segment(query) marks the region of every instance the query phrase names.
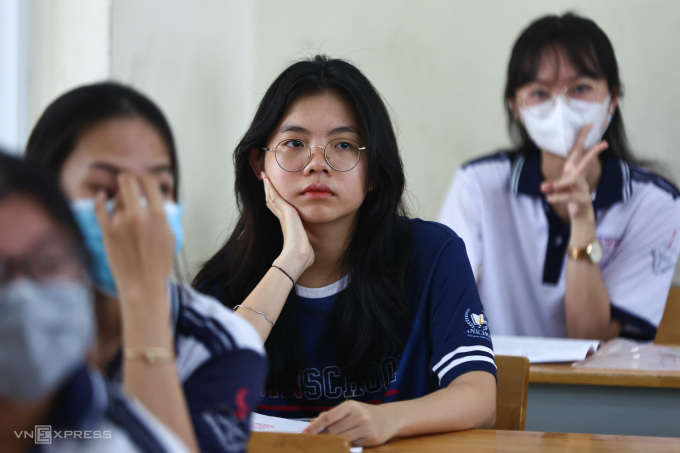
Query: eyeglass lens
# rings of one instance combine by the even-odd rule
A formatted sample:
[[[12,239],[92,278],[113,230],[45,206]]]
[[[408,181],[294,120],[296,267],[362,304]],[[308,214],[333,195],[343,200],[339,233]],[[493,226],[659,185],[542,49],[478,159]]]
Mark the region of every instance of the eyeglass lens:
[[[275,157],[280,166],[285,170],[293,172],[302,170],[308,164],[311,159],[311,150],[307,144],[303,141],[298,139],[288,139],[279,143],[275,149]],[[325,158],[328,164],[334,169],[338,171],[348,171],[355,167],[359,160],[360,154],[360,149],[357,143],[348,139],[333,139],[325,146]]]
[[[542,104],[548,102],[552,103],[556,96],[563,95],[568,99],[589,102],[597,102],[599,97],[600,91],[595,83],[588,81],[579,81],[579,82],[569,86],[561,93],[555,93],[548,87],[537,84],[531,86],[526,93],[523,94],[521,101],[524,107],[530,107]]]

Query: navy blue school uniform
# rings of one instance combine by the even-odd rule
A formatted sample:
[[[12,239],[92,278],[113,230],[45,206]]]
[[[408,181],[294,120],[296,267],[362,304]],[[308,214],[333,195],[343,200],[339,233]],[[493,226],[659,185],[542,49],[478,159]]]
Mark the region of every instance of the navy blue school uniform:
[[[245,452],[250,431],[250,414],[259,399],[259,395],[266,376],[267,363],[261,338],[252,325],[212,298],[197,292],[187,285],[170,283],[169,289],[175,345],[176,365],[200,449],[204,452]],[[109,366],[107,372],[109,378],[115,381],[122,381],[120,353]]]
[[[126,396],[119,386],[106,382],[100,374],[83,365],[75,371],[62,387],[58,395],[48,424],[36,426],[33,433],[35,446],[32,453],[61,453],[96,452],[100,453],[129,452],[161,453],[168,452],[188,452],[187,448],[178,437],[153,417],[142,405]]]
[[[405,288],[413,313],[412,328],[406,344],[400,354],[380,358],[375,364],[381,377],[371,382],[351,382],[343,374],[334,355],[335,347],[332,339],[325,335],[329,325],[329,317],[339,294],[346,288],[351,275],[325,288],[307,288],[296,285],[295,290],[298,300],[295,314],[300,328],[305,359],[299,374],[299,389],[291,394],[283,394],[263,389],[261,402],[256,411],[263,414],[292,418],[311,418],[349,399],[376,404],[418,398],[445,387],[460,375],[472,371],[485,371],[496,375],[496,370],[488,326],[462,240],[446,226],[418,219],[405,219],[411,232],[412,245],[403,249],[411,252],[405,277]],[[224,294],[213,294],[224,301],[229,297]]]

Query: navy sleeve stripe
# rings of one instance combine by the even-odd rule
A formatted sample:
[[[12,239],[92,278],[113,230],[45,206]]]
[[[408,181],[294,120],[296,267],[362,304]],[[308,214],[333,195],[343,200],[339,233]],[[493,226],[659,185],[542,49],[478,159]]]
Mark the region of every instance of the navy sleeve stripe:
[[[152,433],[150,429],[132,408],[127,401],[110,390],[109,395],[110,402],[106,412],[111,421],[125,430],[133,443],[139,447],[142,451],[150,453],[162,453],[166,451],[164,447]]]
[[[487,162],[500,161],[504,161],[509,159],[508,153],[505,151],[500,151],[495,153],[477,158],[469,161],[463,164],[461,168],[465,168]]]
[[[447,354],[433,367],[432,371],[438,376],[440,384],[444,381],[444,377],[454,368],[470,362],[486,362],[492,364],[495,370],[494,354],[491,348],[479,345],[461,346],[457,348],[452,352]],[[487,368],[483,366],[481,368]]]
[[[611,308],[611,318],[617,319],[625,324],[630,324],[640,329],[645,339],[651,340],[656,336],[657,328],[647,321],[631,313],[616,306],[612,303]]]
[[[482,362],[487,362],[493,364],[495,369],[496,366],[493,358],[487,356],[477,355],[475,356],[469,356],[463,357],[459,359],[454,360],[437,374],[439,378],[440,384],[446,374],[453,368],[462,364],[473,361]]]
[[[233,349],[235,343],[232,336],[217,322],[209,318],[203,316],[192,308],[188,307],[184,307],[184,312],[183,321],[187,322],[186,326],[193,336],[198,339],[208,347],[212,353],[218,353],[227,350]],[[211,338],[207,338],[209,333]]]
[[[193,299],[186,288],[180,287],[182,290],[181,304],[184,311],[192,315],[195,326],[199,327],[204,326],[210,329],[215,334],[217,338],[221,339],[224,347],[226,350],[233,348],[235,344],[233,337],[224,326],[213,318],[206,315],[206,313],[200,313],[193,305],[189,305],[186,301],[190,301]]]
[[[680,192],[678,188],[669,181],[659,175],[640,168],[631,168],[631,178],[635,181],[654,184],[657,187],[671,195],[673,199],[680,197]]]
[[[252,349],[264,355],[264,349],[260,337],[252,326],[245,320],[235,315],[210,296],[198,293],[190,288],[180,285],[178,293],[180,294],[180,311],[179,322],[181,326],[178,330],[187,336],[191,336],[204,343],[212,353],[219,353],[226,350],[241,349]]]
[[[479,345],[473,346],[461,346],[454,350],[454,351],[447,354],[433,367],[433,371],[435,372],[446,363],[450,361],[454,356],[470,352],[482,352],[494,357],[493,351],[491,348]]]

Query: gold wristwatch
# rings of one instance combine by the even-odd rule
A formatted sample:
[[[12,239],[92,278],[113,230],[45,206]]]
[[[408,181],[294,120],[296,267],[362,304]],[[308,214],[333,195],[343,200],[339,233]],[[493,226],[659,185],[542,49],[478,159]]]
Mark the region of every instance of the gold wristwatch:
[[[595,239],[582,248],[574,247],[569,248],[567,254],[569,258],[577,260],[582,259],[588,259],[591,263],[596,265],[600,263],[603,255],[603,249],[601,243],[596,239]]]

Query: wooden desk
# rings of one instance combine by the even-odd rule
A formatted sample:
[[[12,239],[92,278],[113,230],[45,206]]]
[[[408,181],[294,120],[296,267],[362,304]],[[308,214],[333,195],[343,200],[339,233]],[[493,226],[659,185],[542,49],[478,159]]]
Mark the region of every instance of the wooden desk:
[[[573,367],[568,364],[537,364],[531,366],[526,423],[526,429],[532,431],[569,432],[649,436],[680,437],[680,371],[647,371],[600,369]]]
[[[597,453],[602,452],[632,453],[637,452],[659,453],[680,452],[680,439],[671,438],[599,435],[587,434],[552,433],[520,431],[470,430],[454,433],[448,433],[397,440],[381,446],[372,448],[364,448],[364,453],[443,453],[460,452],[483,453],[502,452],[506,453],[547,452]]]

